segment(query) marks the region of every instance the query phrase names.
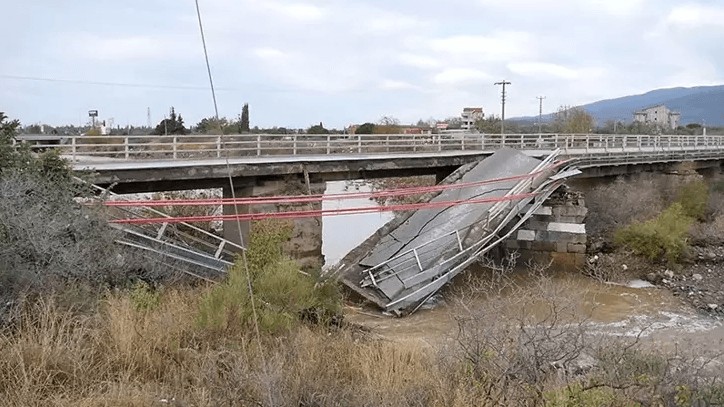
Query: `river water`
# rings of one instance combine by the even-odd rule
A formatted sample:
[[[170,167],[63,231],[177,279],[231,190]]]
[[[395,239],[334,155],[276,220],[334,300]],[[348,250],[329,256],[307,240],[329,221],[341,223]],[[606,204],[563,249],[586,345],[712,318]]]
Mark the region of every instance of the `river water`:
[[[717,338],[724,339],[724,329],[720,321],[699,313],[668,290],[655,287],[641,280],[634,280],[619,284],[603,283],[576,273],[559,273],[552,269],[551,287],[576,299],[575,307],[588,318],[587,327],[589,332],[620,336],[635,336],[644,331],[641,336],[694,343],[700,340],[704,345]],[[396,318],[384,315],[371,308],[349,307],[348,317],[350,321],[369,327],[382,336],[398,339],[410,339],[435,342],[449,338],[457,329],[456,318],[471,305],[452,300],[439,302],[436,306],[425,309],[405,318]],[[329,266],[334,264],[378,229],[393,218],[392,212],[330,217],[323,219],[323,253]],[[373,188],[368,184],[357,182],[329,182],[326,193],[369,192]],[[346,201],[327,201],[322,205],[324,209],[379,206],[377,202],[366,198]],[[517,286],[534,285],[534,280],[523,271],[515,275]]]

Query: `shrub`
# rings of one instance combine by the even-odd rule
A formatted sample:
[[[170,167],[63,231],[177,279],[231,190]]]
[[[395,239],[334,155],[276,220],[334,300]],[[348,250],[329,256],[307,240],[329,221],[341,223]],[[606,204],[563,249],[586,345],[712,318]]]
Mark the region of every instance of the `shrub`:
[[[608,236],[613,233],[619,228],[634,222],[644,221],[653,217],[665,208],[665,201],[662,195],[662,186],[658,179],[647,174],[637,176],[630,179],[619,179],[612,183],[598,186],[586,194],[586,203],[589,209],[589,214],[586,220],[586,228],[591,236]]]
[[[707,210],[709,198],[709,189],[704,181],[696,181],[684,185],[679,192],[676,202],[680,203],[685,214],[690,217],[699,220],[704,220]]]
[[[687,239],[688,233],[694,221],[687,213],[683,206],[679,203],[675,203],[654,219],[644,222],[634,223],[617,231],[615,237],[616,244],[626,246],[637,254],[642,255],[651,260],[655,260],[664,257],[670,262],[676,262],[684,251],[687,245]]]
[[[294,261],[284,256],[282,249],[282,243],[290,238],[292,228],[290,224],[271,221],[263,221],[255,224],[252,230],[249,248],[246,254],[246,260],[239,258],[230,272],[227,280],[214,288],[204,297],[201,304],[198,322],[202,327],[225,331],[234,330],[244,331],[252,326],[254,313],[248,287],[253,288],[256,310],[260,326],[264,331],[279,332],[290,328],[311,311],[318,318],[330,318],[340,311],[340,295],[335,281],[324,281],[300,272],[299,267]]]

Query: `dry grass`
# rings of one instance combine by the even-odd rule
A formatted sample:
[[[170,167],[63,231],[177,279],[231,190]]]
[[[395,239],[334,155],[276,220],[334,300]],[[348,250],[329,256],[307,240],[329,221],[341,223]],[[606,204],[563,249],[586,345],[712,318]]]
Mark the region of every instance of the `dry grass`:
[[[162,405],[185,406],[474,406],[514,405],[529,406],[601,406],[601,400],[620,400],[629,404],[643,393],[667,399],[677,384],[684,384],[695,394],[699,389],[691,379],[702,372],[673,376],[666,372],[680,372],[682,364],[696,366],[691,358],[672,365],[661,365],[663,356],[644,355],[630,346],[600,349],[583,346],[584,325],[566,323],[567,308],[538,295],[549,291],[529,293],[527,305],[542,304],[534,314],[520,313],[529,307],[513,307],[521,318],[497,318],[490,307],[470,310],[470,314],[460,320],[460,331],[446,347],[438,349],[420,342],[379,340],[349,329],[330,331],[300,326],[276,336],[263,335],[261,351],[250,332],[210,333],[200,328],[197,319],[201,299],[207,288],[192,290],[172,290],[162,293],[159,302],[150,308],[140,307],[128,294],[108,294],[93,313],[77,314],[58,307],[53,299],[43,300],[19,313],[16,324],[0,334],[0,406],[145,406]],[[566,368],[580,352],[615,356],[614,363],[594,366],[587,377]],[[643,381],[638,370],[622,370],[621,360],[660,366]],[[716,373],[709,383],[721,383]]]
[[[199,292],[173,291],[164,294],[158,308],[140,311],[128,296],[109,295],[94,314],[85,316],[62,310],[51,300],[43,301],[23,312],[15,329],[0,336],[0,406],[135,406],[160,404],[161,399],[175,399],[174,405],[214,406],[219,405],[267,405],[282,406],[315,405],[369,405],[386,406],[427,405],[455,405],[455,403],[439,403],[441,385],[449,382],[436,366],[428,350],[417,344],[403,344],[361,339],[350,330],[326,334],[302,327],[282,337],[265,337],[263,358],[250,341],[251,335],[246,333],[228,337],[212,336],[199,329],[196,320]]]

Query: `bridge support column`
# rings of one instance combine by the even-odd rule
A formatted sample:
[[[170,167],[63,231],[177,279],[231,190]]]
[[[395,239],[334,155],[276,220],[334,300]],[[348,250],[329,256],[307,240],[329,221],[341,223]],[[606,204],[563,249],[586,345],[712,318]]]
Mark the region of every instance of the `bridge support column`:
[[[297,261],[302,269],[312,269],[321,267],[324,261],[322,254],[322,219],[313,217],[288,220],[293,223],[292,237],[282,246],[285,254]],[[323,194],[326,188],[326,183],[312,183],[308,184],[294,176],[286,179],[268,180],[259,180],[253,185],[242,186],[234,188],[236,197],[257,197],[290,195]],[[321,202],[313,203],[261,204],[250,207],[246,205],[237,206],[239,214],[289,212],[303,210],[321,210]],[[224,238],[239,244],[239,228],[243,236],[244,244],[248,245],[250,238],[250,232],[253,227],[253,222],[241,222],[230,221],[224,222],[223,229]],[[235,215],[234,206],[224,206],[224,215]],[[231,189],[227,186],[224,190],[224,198],[231,198]]]
[[[223,237],[227,240],[246,247],[248,245],[250,236],[250,221],[223,221]],[[233,193],[230,186],[223,187],[223,198],[226,199],[252,197],[254,192],[254,187],[250,185],[235,186]],[[236,205],[236,209],[233,205],[223,205],[223,215],[228,216],[247,214],[251,211],[249,205]]]
[[[564,187],[551,196],[544,204],[506,243],[506,249],[510,251],[516,251],[521,255],[519,262],[533,261],[539,264],[547,264],[552,261],[552,266],[554,270],[574,271],[585,265],[586,258],[587,240],[585,224],[585,218],[588,212],[582,194],[568,190]]]

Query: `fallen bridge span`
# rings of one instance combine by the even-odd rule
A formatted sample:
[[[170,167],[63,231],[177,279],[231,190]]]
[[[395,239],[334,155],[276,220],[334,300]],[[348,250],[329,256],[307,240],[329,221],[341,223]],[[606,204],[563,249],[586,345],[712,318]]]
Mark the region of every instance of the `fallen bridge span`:
[[[431,202],[459,201],[460,205],[439,208],[433,207],[399,215],[342,260],[334,271],[345,285],[385,310],[399,314],[412,312],[458,274],[517,230],[567,178],[581,173],[566,162],[555,162],[558,151],[541,160],[512,149],[502,149],[478,163],[466,165],[445,179],[443,183],[472,183],[473,187],[444,190],[426,197]],[[508,179],[509,174],[529,174],[521,179]],[[499,182],[478,182],[486,180],[502,180]]]

